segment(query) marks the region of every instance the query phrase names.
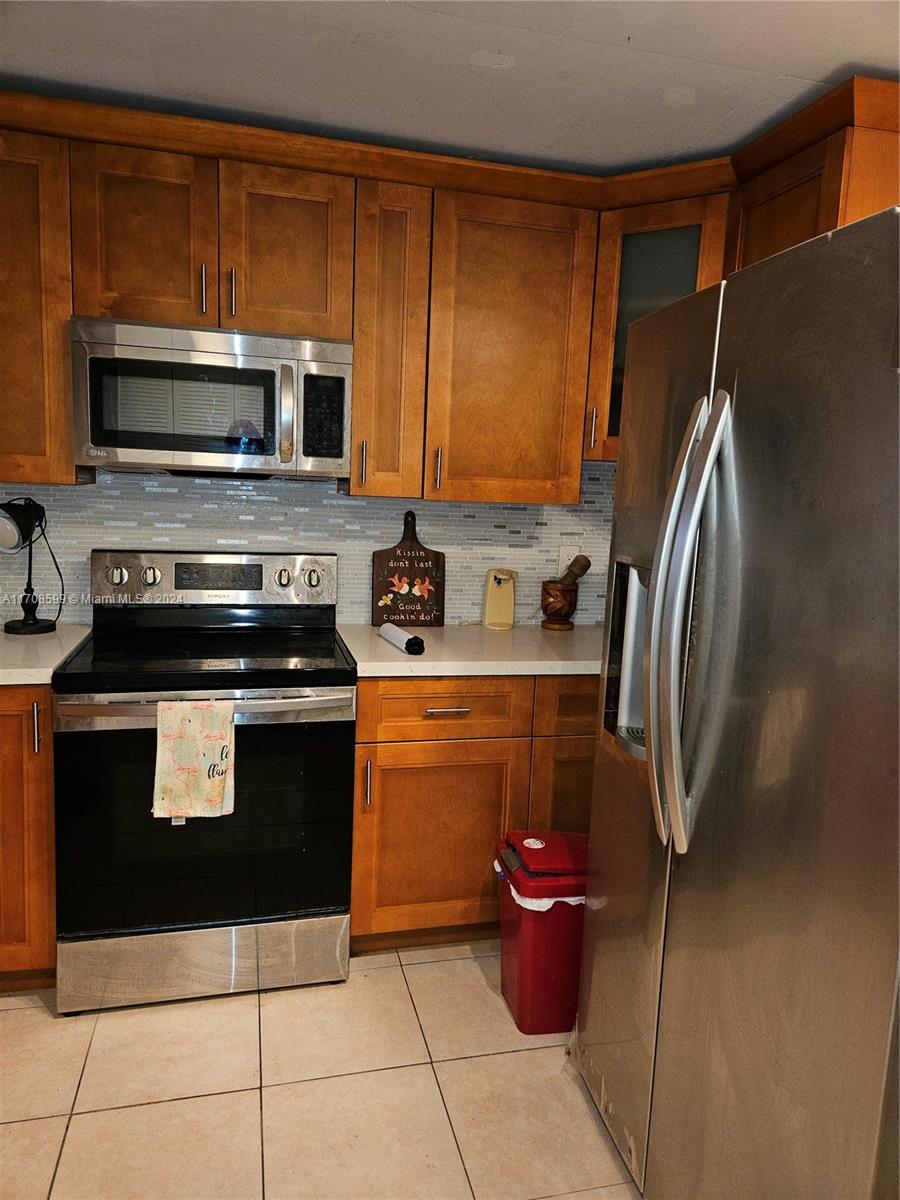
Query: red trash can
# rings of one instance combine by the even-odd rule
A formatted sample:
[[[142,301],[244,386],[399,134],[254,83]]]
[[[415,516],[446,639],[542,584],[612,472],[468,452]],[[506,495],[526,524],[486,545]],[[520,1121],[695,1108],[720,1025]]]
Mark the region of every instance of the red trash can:
[[[583,834],[548,832],[511,831],[498,845],[495,867],[500,878],[501,957],[501,988],[519,1031],[528,1034],[567,1032],[574,1026],[577,1006],[586,882],[588,837]]]

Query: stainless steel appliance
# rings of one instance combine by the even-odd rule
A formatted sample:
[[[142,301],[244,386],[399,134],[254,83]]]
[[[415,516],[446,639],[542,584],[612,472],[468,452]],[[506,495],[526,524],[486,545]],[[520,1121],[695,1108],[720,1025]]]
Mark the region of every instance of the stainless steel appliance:
[[[60,1012],[347,978],[355,725],[355,663],[335,630],[337,567],[334,555],[235,554],[96,550],[92,554],[93,636],[53,675],[57,878],[57,1004]],[[225,698],[235,700],[234,813],[176,825],[151,816],[159,700]]]
[[[76,465],[139,470],[156,469],[318,477],[349,476],[352,357],[352,344],[265,336],[234,331],[169,327],[76,317],[72,322],[75,446]]]
[[[898,568],[898,210],[892,210],[777,255],[634,324],[629,334],[620,463],[617,473],[601,732],[598,741],[580,1005],[572,1052],[646,1200],[846,1200],[896,1194],[896,1042],[898,891]]]

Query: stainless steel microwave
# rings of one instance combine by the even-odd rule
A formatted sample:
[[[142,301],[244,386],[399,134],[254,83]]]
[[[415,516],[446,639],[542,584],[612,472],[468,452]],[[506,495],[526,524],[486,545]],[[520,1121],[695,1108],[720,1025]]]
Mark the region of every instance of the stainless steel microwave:
[[[76,465],[121,469],[235,473],[336,478],[349,476],[352,363],[352,344],[265,336],[234,331],[160,326],[91,318],[72,320],[75,454]]]

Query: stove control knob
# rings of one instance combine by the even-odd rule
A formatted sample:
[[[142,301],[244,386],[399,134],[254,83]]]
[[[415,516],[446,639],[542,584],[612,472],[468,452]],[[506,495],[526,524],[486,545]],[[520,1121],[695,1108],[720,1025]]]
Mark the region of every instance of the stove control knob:
[[[141,579],[145,586],[155,586],[160,583],[162,576],[160,569],[152,566],[144,568],[141,572]]]
[[[128,582],[129,575],[127,569],[120,566],[112,566],[107,569],[106,576],[109,583],[115,586],[121,586]]]
[[[311,568],[306,570],[303,577],[306,585],[310,588],[318,588],[322,581],[321,572],[315,568]]]
[[[274,576],[276,584],[282,588],[286,588],[290,586],[293,581],[293,574],[289,568],[281,568],[276,571]]]

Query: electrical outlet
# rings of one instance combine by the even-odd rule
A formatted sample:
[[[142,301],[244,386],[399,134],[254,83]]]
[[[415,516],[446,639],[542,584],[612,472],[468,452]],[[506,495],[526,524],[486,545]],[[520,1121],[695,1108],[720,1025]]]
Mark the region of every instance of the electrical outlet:
[[[571,561],[575,557],[582,551],[579,545],[564,545],[560,547],[558,565],[558,577],[563,574]]]

